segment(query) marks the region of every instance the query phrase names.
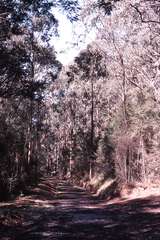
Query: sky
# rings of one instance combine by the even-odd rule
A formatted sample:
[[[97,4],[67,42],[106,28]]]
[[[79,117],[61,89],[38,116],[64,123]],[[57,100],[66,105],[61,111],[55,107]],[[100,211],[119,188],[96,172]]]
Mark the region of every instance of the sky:
[[[55,37],[51,40],[57,53],[57,58],[62,64],[67,65],[72,62],[81,50],[86,48],[87,44],[88,44],[95,40],[96,34],[94,31],[90,31],[89,33],[85,34],[85,29],[84,25],[80,22],[71,23],[69,19],[59,10],[56,10],[54,13],[55,17],[58,19],[59,23],[58,29],[59,37]]]

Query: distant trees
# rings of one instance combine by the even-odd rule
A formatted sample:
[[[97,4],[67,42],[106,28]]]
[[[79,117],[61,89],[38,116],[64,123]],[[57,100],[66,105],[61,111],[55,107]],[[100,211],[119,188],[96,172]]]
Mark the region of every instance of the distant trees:
[[[63,90],[64,95],[58,98],[59,101],[56,104],[55,114],[57,114],[59,119],[59,124],[56,135],[57,141],[60,141],[60,151],[65,153],[61,160],[65,162],[66,166],[66,173],[73,176],[79,175],[79,177],[87,175],[91,178],[94,173],[94,169],[97,165],[96,160],[97,143],[101,134],[100,125],[100,121],[99,117],[101,116],[99,103],[101,95],[103,96],[103,90],[101,86],[105,78],[107,78],[108,74],[103,53],[94,46],[89,46],[86,50],[80,52],[79,56],[75,58],[74,64],[63,70],[59,80],[62,83],[58,86],[59,92]],[[63,140],[58,139],[60,135]],[[61,130],[63,125],[63,130]]]
[[[86,95],[88,95],[88,99],[90,103],[90,126],[88,130],[89,130],[90,134],[89,147],[89,151],[88,156],[90,159],[89,167],[90,171],[89,175],[91,180],[93,173],[94,162],[96,150],[95,133],[96,123],[95,119],[96,113],[96,100],[97,96],[96,95],[98,94],[96,90],[97,86],[97,81],[101,78],[107,77],[107,72],[105,63],[103,58],[103,54],[97,49],[93,47],[88,46],[88,49],[85,51],[80,53],[80,54],[76,59],[75,57],[75,62],[78,68],[78,72],[81,72],[81,77],[82,81],[86,81],[88,86],[88,84],[89,84],[88,88],[86,92]]]

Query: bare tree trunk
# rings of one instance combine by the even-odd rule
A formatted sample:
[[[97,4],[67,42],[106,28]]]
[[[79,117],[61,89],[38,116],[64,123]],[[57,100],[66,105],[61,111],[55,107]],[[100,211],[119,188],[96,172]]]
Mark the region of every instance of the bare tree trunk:
[[[30,101],[30,114],[29,118],[30,117],[28,129],[28,147],[27,160],[27,164],[29,167],[31,159],[32,145],[32,122],[33,108],[33,103],[31,99]]]
[[[113,32],[112,34],[112,39],[114,47],[119,56],[120,63],[122,70],[122,80],[123,96],[123,111],[124,119],[126,128],[127,130],[128,124],[127,109],[127,101],[126,86],[126,72],[124,63],[123,56],[116,44]]]
[[[90,161],[89,176],[90,180],[93,176],[93,172],[94,158],[94,86],[93,73],[93,69],[92,67],[91,78],[91,128],[90,143]]]
[[[146,170],[145,163],[144,148],[143,140],[142,135],[140,140],[141,152],[141,158],[142,164],[141,162],[142,168],[142,178],[143,182],[146,182]]]
[[[70,178],[72,175],[72,165],[73,151],[73,138],[72,140],[73,137],[72,136],[73,134],[71,129],[70,138],[70,145],[69,150],[70,148],[69,159],[69,167],[68,174]]]

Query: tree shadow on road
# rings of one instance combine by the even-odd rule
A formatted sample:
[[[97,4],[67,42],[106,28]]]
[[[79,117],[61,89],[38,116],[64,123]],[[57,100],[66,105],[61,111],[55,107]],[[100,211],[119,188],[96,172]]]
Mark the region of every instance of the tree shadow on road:
[[[86,193],[83,189],[71,186],[71,185],[63,181],[55,190],[52,181],[39,185],[42,194],[44,190],[49,194],[35,195],[27,196],[25,201],[24,199],[22,199],[9,205],[1,206],[0,211],[1,215],[0,220],[0,240],[49,240],[53,239],[62,240],[72,240],[76,239],[87,240],[91,239],[98,240],[127,240],[131,239],[136,240],[160,240],[160,197],[156,197],[152,196],[147,198],[122,201],[115,203],[109,204],[104,201],[96,199],[92,196]],[[6,215],[8,217],[8,223]]]

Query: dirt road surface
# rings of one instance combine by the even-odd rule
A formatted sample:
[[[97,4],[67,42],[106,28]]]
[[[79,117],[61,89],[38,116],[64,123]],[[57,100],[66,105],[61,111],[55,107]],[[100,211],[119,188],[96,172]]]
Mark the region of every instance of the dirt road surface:
[[[83,240],[151,240],[160,240],[160,197],[156,197],[152,196],[144,199],[136,199],[128,201],[121,201],[110,204],[103,200],[103,201],[96,199],[81,188],[73,186],[65,181],[60,181],[55,188],[52,178],[44,181],[28,195],[22,196],[18,199],[16,201],[0,204],[0,240],[74,240],[78,239]]]

